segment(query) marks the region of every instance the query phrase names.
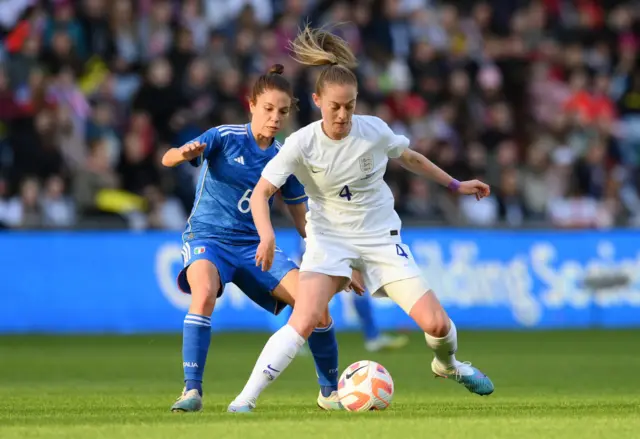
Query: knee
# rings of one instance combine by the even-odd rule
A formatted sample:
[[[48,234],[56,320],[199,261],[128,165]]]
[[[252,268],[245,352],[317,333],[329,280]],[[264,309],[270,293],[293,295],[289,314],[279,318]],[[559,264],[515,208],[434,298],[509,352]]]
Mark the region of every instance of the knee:
[[[320,314],[320,317],[316,325],[317,328],[326,328],[331,324],[332,320],[328,310]]]
[[[451,322],[448,315],[437,299],[435,295],[432,291],[427,291],[413,306],[409,314],[424,332],[434,337],[439,338],[446,336],[449,332],[451,327]]]
[[[293,327],[298,333],[306,339],[312,334],[313,330],[317,327],[322,326],[322,323],[320,323],[323,319],[323,313],[314,311],[309,313],[296,313],[295,307],[288,324]],[[328,326],[329,322],[324,326]]]
[[[450,320],[446,312],[442,311],[435,311],[431,316],[429,320],[425,323],[424,332],[434,337],[438,338],[445,337],[449,332],[451,327],[450,324]]]
[[[200,285],[191,286],[191,297],[192,295],[191,306],[192,310],[200,314],[211,314],[214,308],[217,296],[220,286],[207,283]]]
[[[192,302],[195,302],[209,305],[213,305],[217,296],[217,288],[210,286],[200,286],[202,287],[191,288],[192,296]]]
[[[210,315],[213,311],[218,293],[222,285],[216,266],[211,262],[207,260],[197,260],[188,267],[186,274],[191,292],[191,301],[190,312],[201,314]]]

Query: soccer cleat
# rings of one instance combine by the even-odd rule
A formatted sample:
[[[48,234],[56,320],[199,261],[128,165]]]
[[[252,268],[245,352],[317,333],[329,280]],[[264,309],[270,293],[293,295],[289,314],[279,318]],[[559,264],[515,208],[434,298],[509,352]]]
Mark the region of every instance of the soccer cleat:
[[[234,413],[248,413],[252,412],[256,405],[254,401],[243,402],[239,402],[233,401],[228,407],[227,412]]]
[[[482,396],[489,395],[494,392],[494,385],[490,379],[476,368],[472,366],[470,362],[457,363],[457,366],[449,368],[444,367],[435,357],[431,365],[432,370],[436,377],[451,378],[463,385],[471,392]]]
[[[186,392],[186,388],[181,395],[176,401],[171,408],[171,412],[196,412],[202,410],[203,405],[202,398],[198,390],[194,389],[187,391]]]
[[[384,350],[399,349],[407,345],[410,339],[405,335],[400,335],[394,336],[387,334],[382,334],[375,339],[365,342],[365,349],[370,352],[376,352]]]
[[[319,394],[317,401],[317,405],[322,409],[328,411],[342,410],[344,408],[340,402],[337,391],[333,391],[328,397],[323,396],[321,391]]]

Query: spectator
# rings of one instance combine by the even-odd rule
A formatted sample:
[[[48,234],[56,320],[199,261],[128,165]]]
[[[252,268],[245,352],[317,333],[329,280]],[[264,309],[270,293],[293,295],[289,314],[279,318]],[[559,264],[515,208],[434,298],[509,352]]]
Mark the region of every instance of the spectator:
[[[8,192],[7,181],[0,174],[0,229],[4,229],[4,228],[8,227],[7,218],[8,210],[8,202],[6,198]]]
[[[97,201],[97,197],[100,191],[104,189],[117,189],[119,186],[119,179],[113,169],[109,164],[109,159],[107,149],[107,142],[103,139],[98,139],[91,142],[89,151],[85,165],[76,175],[74,181],[74,198],[78,210],[80,214],[95,214],[100,212]]]
[[[46,182],[42,199],[43,225],[50,228],[66,228],[71,227],[75,224],[76,216],[75,207],[73,201],[65,193],[65,184],[63,179],[58,175],[53,175]]]
[[[29,229],[42,227],[43,223],[42,210],[39,202],[40,190],[40,186],[38,180],[32,177],[27,177],[22,182],[19,194],[10,199],[6,207],[4,222],[11,228]]]
[[[635,2],[470,0],[462,2],[414,0],[182,0],[135,1],[129,0],[59,0],[47,8],[16,0],[0,12],[6,35],[0,60],[0,170],[6,182],[0,196],[0,221],[18,227],[79,227],[93,216],[138,228],[175,228],[191,208],[197,171],[188,166],[162,170],[157,158],[167,147],[183,144],[211,126],[245,121],[247,110],[246,94],[256,76],[276,62],[284,64],[300,101],[289,131],[319,118],[311,97],[319,69],[303,69],[290,59],[286,45],[307,18],[315,24],[346,22],[335,29],[358,54],[360,87],[357,112],[380,116],[397,132],[407,135],[416,149],[459,178],[486,178],[493,186],[493,196],[481,203],[460,200],[440,187],[410,177],[392,161],[385,177],[396,197],[396,207],[404,218],[484,226],[542,224],[561,227],[602,227],[640,224],[640,76],[639,69],[640,23]],[[38,181],[45,181],[42,198]]]

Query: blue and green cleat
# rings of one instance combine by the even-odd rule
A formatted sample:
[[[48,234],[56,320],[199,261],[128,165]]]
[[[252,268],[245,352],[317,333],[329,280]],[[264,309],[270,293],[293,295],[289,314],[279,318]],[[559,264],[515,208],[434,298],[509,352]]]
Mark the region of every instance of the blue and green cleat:
[[[447,368],[441,364],[435,357],[431,365],[432,370],[436,377],[449,378],[463,385],[471,392],[483,396],[490,395],[494,390],[494,386],[491,380],[469,362],[458,363],[456,367]]]
[[[202,398],[198,390],[194,389],[187,391],[186,392],[186,388],[181,395],[176,401],[171,408],[171,412],[194,412],[201,411],[203,406]]]

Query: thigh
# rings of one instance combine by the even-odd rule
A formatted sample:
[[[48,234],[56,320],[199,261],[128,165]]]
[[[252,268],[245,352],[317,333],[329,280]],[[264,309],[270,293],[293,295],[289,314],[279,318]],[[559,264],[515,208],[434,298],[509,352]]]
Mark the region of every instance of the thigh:
[[[399,280],[383,285],[377,292],[378,297],[388,297],[393,300],[396,304],[408,314],[412,316],[412,312],[415,306],[424,296],[429,295],[435,299],[437,303],[432,303],[431,298],[427,303],[434,305],[432,308],[435,310],[440,307],[439,303],[421,276]]]
[[[290,270],[271,293],[277,299],[293,307],[295,306],[295,302],[301,291],[302,291],[299,286],[299,280],[300,274],[298,269]],[[318,324],[318,327],[324,328],[329,326],[331,322],[331,318],[327,307],[324,312],[321,319]]]
[[[183,243],[182,253],[184,266],[178,276],[177,281],[179,287],[184,293],[191,294],[192,283],[197,282],[201,279],[207,279],[215,273],[218,277],[219,283],[217,295],[218,297],[222,294],[225,284],[231,281],[235,271],[234,263],[229,257],[225,249],[213,240],[199,240]],[[193,264],[197,261],[208,261],[214,267],[211,267],[207,264]],[[190,268],[193,265],[194,269],[192,274]]]
[[[346,240],[342,241],[337,239],[319,235],[309,235],[306,240],[306,248],[302,258],[300,272],[318,273],[333,277],[350,279],[352,274],[352,267],[357,264],[359,257],[356,249]],[[346,282],[343,282],[344,285],[338,285],[338,292],[346,287]]]
[[[279,249],[276,251],[271,269],[267,272],[263,272],[260,267],[255,265],[255,252],[258,245],[251,245],[238,250],[238,255],[239,263],[233,281],[244,293],[248,297],[254,302],[266,310],[277,315],[289,304],[293,304],[293,299],[288,297],[285,291],[280,288],[279,295],[274,294],[285,277],[292,277],[289,274],[293,271],[297,274],[297,265]],[[288,281],[289,289],[292,289],[293,282]]]
[[[405,279],[419,277],[421,273],[408,246],[399,241],[395,242],[384,242],[380,244],[368,244],[358,246],[362,262],[362,272],[367,289],[375,296],[384,297],[387,295],[380,289],[385,285]]]
[[[298,295],[293,311],[288,323],[291,326],[302,336],[306,339],[312,333],[313,329],[319,325],[331,299],[335,293],[344,282],[344,278],[313,272],[301,272],[299,282],[299,290],[305,292]]]
[[[397,281],[383,286],[381,290],[407,313],[418,325],[424,332],[435,337],[444,337],[450,331],[450,320],[446,312],[440,303],[433,291],[428,289],[425,282],[419,277],[406,279]]]

